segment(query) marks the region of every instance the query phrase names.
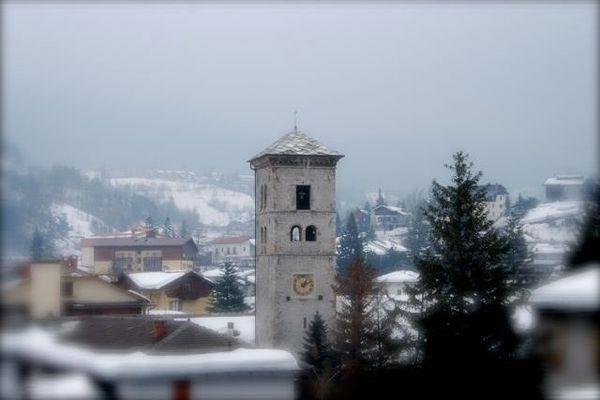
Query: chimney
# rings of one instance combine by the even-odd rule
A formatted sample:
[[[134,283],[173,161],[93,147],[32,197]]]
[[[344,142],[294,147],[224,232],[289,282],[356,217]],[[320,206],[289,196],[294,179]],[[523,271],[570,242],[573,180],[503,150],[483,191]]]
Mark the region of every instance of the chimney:
[[[166,337],[168,333],[167,322],[166,320],[154,320],[153,323],[153,337],[156,342],[157,342],[161,340],[165,337]]]

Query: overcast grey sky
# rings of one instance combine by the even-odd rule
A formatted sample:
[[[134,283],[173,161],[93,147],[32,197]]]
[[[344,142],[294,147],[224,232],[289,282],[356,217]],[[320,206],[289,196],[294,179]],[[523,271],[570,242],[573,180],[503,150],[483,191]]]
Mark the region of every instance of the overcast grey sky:
[[[9,4],[4,6],[2,39],[3,139],[18,145],[28,161],[38,164],[65,163],[84,168],[180,168],[250,172],[244,161],[293,127],[293,110],[298,108],[301,130],[347,155],[339,165],[339,187],[341,191],[385,189],[402,193],[428,186],[433,178],[446,176],[443,165],[458,148],[470,152],[479,168],[484,170],[484,180],[505,183],[511,190],[538,190],[546,176],[563,172],[595,173],[597,164],[598,11],[594,3],[463,4],[362,3],[235,4],[130,2],[130,4]]]

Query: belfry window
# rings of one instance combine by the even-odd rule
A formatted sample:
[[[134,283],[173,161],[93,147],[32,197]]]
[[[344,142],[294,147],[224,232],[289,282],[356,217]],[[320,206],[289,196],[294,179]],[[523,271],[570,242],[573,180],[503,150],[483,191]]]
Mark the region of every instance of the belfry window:
[[[301,234],[301,230],[299,226],[293,226],[290,232],[290,241],[295,242],[301,241],[300,240]]]
[[[305,240],[308,241],[316,241],[317,233],[317,228],[313,225],[311,225],[306,228],[305,236]]]
[[[296,210],[310,210],[310,185],[296,185]]]

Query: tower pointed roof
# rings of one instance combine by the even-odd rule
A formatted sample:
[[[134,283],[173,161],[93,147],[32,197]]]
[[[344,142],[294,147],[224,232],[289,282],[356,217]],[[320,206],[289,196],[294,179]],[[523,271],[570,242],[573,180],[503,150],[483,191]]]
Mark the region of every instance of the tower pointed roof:
[[[329,156],[337,158],[342,158],[343,154],[329,148],[302,132],[296,129],[293,130],[293,131],[285,135],[266,148],[266,149],[256,155],[248,161],[251,162],[267,155],[278,155],[323,156]]]

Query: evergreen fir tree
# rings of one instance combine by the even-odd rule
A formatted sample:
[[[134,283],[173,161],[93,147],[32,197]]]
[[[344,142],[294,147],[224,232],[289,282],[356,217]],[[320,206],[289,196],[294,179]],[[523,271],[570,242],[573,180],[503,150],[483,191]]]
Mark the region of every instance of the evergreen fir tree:
[[[508,241],[508,250],[503,257],[503,261],[508,271],[520,285],[524,288],[524,282],[522,278],[526,268],[526,264],[530,261],[530,256],[520,222],[515,216],[509,214],[504,231],[505,235]]]
[[[344,231],[344,227],[341,219],[339,215],[340,214],[336,212],[336,237],[338,237],[342,236]]]
[[[387,205],[386,204],[385,200],[382,194],[381,188],[379,188],[378,195],[378,196],[376,200],[375,206]]]
[[[509,214],[519,220],[522,219],[529,210],[537,206],[538,202],[535,197],[523,197],[519,192],[518,197],[516,202],[508,208]]]
[[[212,295],[210,308],[211,312],[242,312],[247,310],[248,308],[244,301],[244,294],[239,285],[236,268],[231,262],[226,262],[221,268],[222,274],[216,281]]]
[[[349,214],[347,220],[346,227],[343,234],[340,238],[338,252],[337,256],[338,274],[345,275],[347,270],[352,262],[352,261],[363,256],[363,244],[358,232],[356,221],[352,214]]]
[[[405,242],[405,245],[409,251],[409,257],[414,266],[415,261],[429,245],[429,226],[424,216],[424,208],[426,205],[426,201],[421,197],[417,197],[414,203],[411,204],[409,209],[410,215],[409,225]]]
[[[571,251],[569,259],[569,269],[577,269],[590,262],[600,262],[600,186],[596,183],[591,190],[592,192],[588,201],[586,201],[586,208],[585,219],[576,244]]]
[[[63,213],[56,219],[55,226],[55,231],[58,236],[63,238],[67,237],[70,231],[70,226],[67,219],[66,215]]]
[[[179,232],[179,237],[184,238],[186,238],[190,236],[190,233],[187,224],[186,220],[183,220],[181,224],[180,233]]]
[[[451,368],[458,373],[465,367],[483,368],[498,360],[512,358],[518,342],[511,325],[510,316],[511,301],[519,291],[511,269],[503,262],[511,246],[510,241],[498,233],[488,219],[484,207],[485,191],[477,186],[482,172],[472,173],[472,164],[462,151],[453,156],[454,164],[447,167],[452,171],[451,182],[447,187],[433,181],[432,200],[425,212],[425,217],[431,227],[431,247],[416,259],[420,277],[418,284],[419,299],[425,310],[418,320],[423,346],[424,364],[430,367]]]
[[[157,232],[157,228],[153,218],[152,216],[148,216],[145,221],[144,227],[146,231],[146,235],[149,237],[155,237]]]
[[[163,224],[163,234],[168,237],[171,238],[175,237],[175,232],[172,224],[169,217],[167,216]]]
[[[32,261],[37,261],[42,260],[45,256],[45,248],[44,239],[40,231],[36,228],[33,234],[31,243],[30,256]]]
[[[354,258],[345,275],[337,274],[334,290],[341,302],[341,307],[337,313],[336,338],[336,350],[339,354],[345,370],[348,374],[359,373],[371,367],[370,356],[375,350],[374,338],[375,334],[375,328],[373,324],[374,298],[375,291],[373,285],[373,281],[376,277],[376,271],[367,264],[362,257]]]
[[[341,299],[341,306],[337,314],[336,337],[336,349],[345,372],[350,375],[370,369],[383,368],[396,361],[401,344],[395,335],[401,328],[399,324],[399,309],[396,303],[379,287],[374,283],[378,272],[368,264],[360,255],[350,265],[347,276],[337,275],[334,287],[335,292]]]
[[[332,352],[327,338],[328,330],[325,322],[318,311],[317,311],[313,317],[305,334],[302,357],[303,361],[312,366],[316,374],[320,375],[325,370],[327,366],[326,364],[331,362]]]

